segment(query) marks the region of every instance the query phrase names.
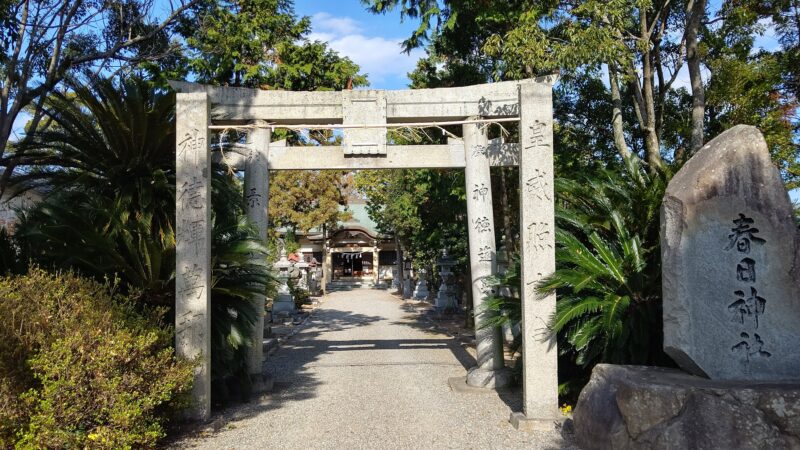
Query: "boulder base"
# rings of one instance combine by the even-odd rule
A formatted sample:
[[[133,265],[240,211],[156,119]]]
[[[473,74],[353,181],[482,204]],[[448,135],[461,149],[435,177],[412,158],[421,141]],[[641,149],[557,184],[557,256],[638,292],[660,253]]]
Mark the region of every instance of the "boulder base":
[[[737,448],[800,448],[800,383],[777,383],[710,380],[691,375],[676,369],[639,366],[624,366],[601,364],[595,367],[589,383],[581,393],[574,414],[575,435],[580,448],[591,449],[632,448],[681,448],[704,449]]]

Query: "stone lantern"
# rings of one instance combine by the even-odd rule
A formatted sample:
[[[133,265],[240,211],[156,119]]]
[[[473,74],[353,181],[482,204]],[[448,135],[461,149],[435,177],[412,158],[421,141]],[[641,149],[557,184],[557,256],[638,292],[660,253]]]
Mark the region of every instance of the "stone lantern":
[[[290,313],[294,312],[295,307],[293,298],[289,290],[288,281],[291,275],[290,270],[293,266],[291,262],[288,260],[285,248],[281,248],[280,260],[275,263],[274,268],[278,270],[279,287],[277,295],[273,302],[273,307],[272,309],[273,315],[284,312]]]
[[[439,268],[439,273],[442,280],[435,302],[436,309],[443,310],[449,308],[455,308],[457,303],[457,293],[453,282],[455,275],[452,269],[456,265],[456,261],[449,255],[447,249],[443,249],[442,254],[436,264]]]

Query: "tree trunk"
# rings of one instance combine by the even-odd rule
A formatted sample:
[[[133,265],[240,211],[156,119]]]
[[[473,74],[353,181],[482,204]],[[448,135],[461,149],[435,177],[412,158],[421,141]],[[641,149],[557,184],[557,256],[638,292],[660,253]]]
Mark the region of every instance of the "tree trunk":
[[[616,69],[610,64],[608,65],[609,81],[612,98],[612,124],[614,140],[616,146],[621,156],[624,158],[630,157],[631,153],[625,139],[623,127],[621,96],[618,83],[618,77]]]
[[[656,124],[655,107],[655,101],[653,83],[652,53],[649,46],[650,42],[650,34],[648,30],[647,11],[641,8],[640,13],[640,28],[642,41],[648,43],[648,48],[642,53],[642,93],[645,110],[643,113],[644,125],[642,128],[645,135],[645,148],[646,158],[650,171],[653,172],[660,170],[662,166],[662,160],[660,152],[660,146]]]
[[[690,155],[700,149],[704,143],[704,126],[705,104],[704,89],[701,72],[701,60],[698,50],[698,31],[702,20],[705,15],[706,0],[690,0],[687,5],[686,44],[686,55],[692,93],[691,137],[690,144]]]

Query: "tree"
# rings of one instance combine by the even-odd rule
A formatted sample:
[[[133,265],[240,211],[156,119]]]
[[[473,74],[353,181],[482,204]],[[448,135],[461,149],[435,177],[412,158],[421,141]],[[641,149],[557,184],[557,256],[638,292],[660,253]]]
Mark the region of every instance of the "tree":
[[[90,85],[70,83],[72,95],[54,93],[45,104],[48,127],[35,133],[27,144],[33,170],[20,177],[20,182],[43,181],[55,191],[21,217],[16,238],[24,256],[45,267],[73,270],[100,280],[119,279],[123,289],[138,293],[141,305],[174,307],[175,279],[175,96],[138,79],[123,79],[118,83],[94,77]],[[247,386],[246,352],[256,316],[256,303],[274,284],[267,265],[267,251],[257,232],[247,223],[240,181],[223,167],[214,167],[212,175],[212,251],[211,312],[212,376],[218,389],[226,376],[236,376]],[[215,398],[226,391],[215,390]]]
[[[621,1],[549,2],[529,0],[501,1],[447,0],[440,2],[429,0],[362,0],[376,14],[399,8],[402,18],[418,19],[419,26],[405,43],[407,49],[427,45],[429,57],[441,64],[420,65],[417,71],[420,76],[479,73],[496,80],[520,78],[559,71],[562,80],[598,79],[602,70],[609,106],[598,110],[605,118],[605,129],[613,131],[613,143],[618,155],[640,154],[652,170],[670,161],[684,161],[707,140],[733,124],[708,111],[707,90],[716,83],[717,95],[729,80],[714,80],[721,65],[712,59],[715,36],[722,32],[730,42],[739,38],[751,41],[765,30],[760,24],[771,20],[782,47],[767,51],[778,63],[771,72],[779,75],[781,84],[772,83],[767,89],[771,94],[757,107],[745,96],[729,95],[728,108],[756,112],[760,118],[740,114],[737,120],[761,125],[771,146],[773,157],[788,182],[793,176],[789,167],[797,163],[798,152],[787,150],[786,142],[796,140],[798,123],[793,102],[797,98],[796,65],[799,49],[798,0],[762,2],[748,0],[709,5],[706,0],[656,0],[643,2]],[[788,120],[794,127],[794,136],[787,141],[784,129],[776,123]],[[676,87],[682,70],[688,69],[689,87]],[[590,136],[603,135],[603,130],[592,127]],[[558,112],[560,92],[556,91],[556,116]],[[765,77],[765,64],[760,64],[760,76]],[[746,53],[736,55],[757,63]],[[560,119],[554,132],[558,141]],[[560,147],[560,151],[572,152],[573,148]],[[435,82],[448,83],[447,78]],[[740,99],[746,103],[733,104]]]
[[[290,0],[204,0],[193,15],[182,22],[180,29],[187,42],[185,56],[189,71],[197,76],[199,83],[290,90],[310,90],[345,89],[350,81],[352,87],[366,84],[366,78],[358,73],[358,67],[349,59],[340,56],[319,42],[310,42],[304,37],[311,31],[308,17],[297,18]]]
[[[174,49],[168,41],[168,33],[177,19],[199,0],[183,0],[170,4],[171,8],[164,18],[158,20],[152,13],[152,3],[145,0],[118,0],[97,2],[84,0],[49,0],[45,1],[11,0],[2,3],[0,11],[0,43],[3,49],[0,59],[0,162],[6,169],[0,182],[0,188],[4,188],[19,158],[24,157],[24,151],[17,150],[11,155],[6,154],[15,124],[25,110],[32,116],[26,127],[26,137],[34,134],[42,118],[42,107],[48,96],[67,76],[93,72],[98,73],[115,69],[114,64],[133,64],[162,57]]]
[[[707,88],[708,132],[715,135],[736,124],[747,124],[757,126],[765,136],[771,155],[789,189],[800,187],[800,147],[797,142],[800,123],[797,116],[798,93],[796,64],[792,62],[800,48],[798,41],[798,28],[800,1],[780,1],[776,2],[737,2],[724,5],[718,16],[725,19],[717,28],[704,32],[703,49],[707,66],[713,75],[710,79]],[[774,23],[781,47],[769,51],[755,48],[756,36],[768,32],[761,23],[770,20]]]
[[[331,228],[335,227],[339,222],[349,218],[349,214],[339,209],[348,203],[345,194],[345,171],[308,171],[281,171],[274,173],[270,180],[270,187],[269,210],[271,222],[276,227],[288,227],[293,230],[307,232],[312,229],[320,229],[324,226]]]

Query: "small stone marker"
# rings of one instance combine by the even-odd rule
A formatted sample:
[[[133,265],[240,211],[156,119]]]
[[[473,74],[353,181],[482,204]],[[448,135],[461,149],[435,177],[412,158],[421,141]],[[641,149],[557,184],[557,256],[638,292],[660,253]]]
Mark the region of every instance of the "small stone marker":
[[[413,293],[413,299],[426,300],[429,295],[426,278],[426,269],[421,269],[419,273],[419,278],[416,286]]]
[[[800,236],[786,189],[770,159],[766,143],[757,128],[739,125],[723,133],[696,153],[671,180],[665,194],[661,219],[663,290],[664,349],[684,370],[715,379],[742,380],[789,380],[800,377]]]

